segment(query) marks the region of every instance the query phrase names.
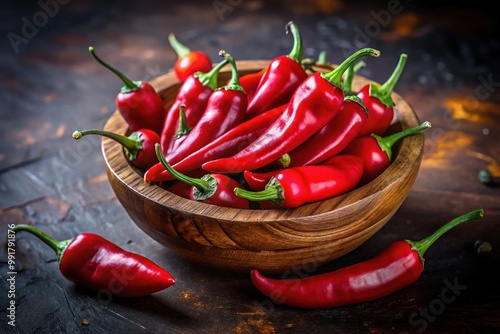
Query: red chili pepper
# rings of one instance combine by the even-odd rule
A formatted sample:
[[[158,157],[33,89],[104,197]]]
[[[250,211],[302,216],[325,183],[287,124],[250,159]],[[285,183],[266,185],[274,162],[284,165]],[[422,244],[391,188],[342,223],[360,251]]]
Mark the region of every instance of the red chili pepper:
[[[286,107],[285,105],[272,109],[229,130],[218,138],[199,149],[172,166],[176,171],[184,173],[200,168],[204,162],[233,155],[256,139],[261,134],[276,120]],[[144,180],[149,183],[172,180],[173,176],[168,172],[159,161],[144,173]]]
[[[362,158],[365,167],[360,184],[361,186],[370,182],[380,175],[392,162],[392,147],[396,142],[405,137],[427,128],[431,127],[431,123],[427,121],[416,127],[404,130],[386,137],[381,137],[376,135],[359,137],[351,141],[341,153],[341,154],[355,155]]]
[[[212,68],[212,63],[208,55],[203,52],[199,51],[193,51],[185,45],[179,42],[175,36],[172,32],[168,37],[169,43],[174,50],[178,58],[174,65],[174,71],[177,77],[181,83],[185,82],[189,76],[197,72],[209,72]]]
[[[247,94],[247,98],[249,102],[250,101],[255,93],[259,84],[260,81],[267,69],[267,67],[266,67],[257,72],[243,75],[240,78],[240,83],[242,87]]]
[[[347,155],[339,155],[330,159],[324,164],[320,165],[285,168],[274,175],[266,186],[264,190],[260,191],[250,191],[240,188],[235,188],[234,191],[237,196],[253,201],[270,201],[276,206],[284,208],[295,208],[303,204],[327,199],[347,192],[355,188],[359,182],[363,173],[363,162],[359,157]]]
[[[181,143],[173,150],[167,154],[168,160],[171,164],[174,164],[206,145],[239,124],[244,120],[247,104],[246,94],[239,83],[239,77],[234,59],[225,51],[221,51],[221,55],[230,62],[232,69],[232,78],[229,84],[215,90],[210,96],[205,110],[199,121],[193,127],[191,131]]]
[[[287,103],[299,85],[307,78],[307,74],[301,64],[302,52],[302,39],[297,27],[293,22],[289,22],[286,26],[287,34],[291,29],[294,39],[294,44],[292,50],[288,55],[284,55],[274,58],[267,67],[252,98],[248,104],[247,114],[246,118],[250,119],[264,112],[273,108]]]
[[[113,67],[103,61],[96,55],[93,47],[89,47],[89,51],[98,62],[119,77],[123,81],[124,85],[116,98],[116,106],[122,116],[125,120],[132,131],[136,131],[140,129],[151,129],[160,135],[166,112],[162,98],[148,82],[132,81]]]
[[[449,230],[460,224],[483,216],[484,211],[480,209],[468,213],[454,219],[441,227],[428,237],[418,242],[407,240],[396,241],[374,258],[334,271],[303,278],[287,279],[275,279],[263,277],[256,269],[251,272],[251,279],[254,285],[260,292],[282,304],[303,308],[330,308],[361,303],[377,299],[393,293],[417,281],[423,272],[424,264],[424,255],[428,248],[441,236]]]
[[[179,128],[179,110],[183,104],[185,107],[186,123],[191,126],[195,126],[202,116],[205,111],[210,96],[217,87],[219,71],[229,62],[225,59],[207,73],[201,72],[197,72],[188,77],[179,89],[175,99],[169,108],[166,116],[164,122],[162,120],[161,144],[163,152],[166,155],[172,151],[177,142],[176,135]]]
[[[246,170],[243,172],[243,176],[246,182],[250,188],[254,191],[260,191],[265,189],[271,178],[281,171],[283,169],[278,169],[280,170],[276,170],[264,172],[257,172]]]
[[[203,164],[203,169],[213,172],[222,173],[235,173],[247,170],[254,170],[267,165],[294,149],[323,127],[336,115],[344,100],[344,95],[341,84],[343,74],[352,63],[362,56],[379,56],[379,51],[369,48],[364,48],[354,53],[335,69],[328,73],[315,73],[309,76],[296,90],[282,115],[256,140],[232,157],[214,160]]]
[[[381,86],[377,84],[373,83],[365,86],[358,92],[357,96],[361,98],[369,112],[369,117],[359,131],[358,136],[363,136],[372,134],[383,135],[389,127],[395,116],[394,108],[395,104],[391,96],[394,88],[404,68],[406,62],[407,56],[406,54],[401,54],[399,61],[394,71],[389,79]]]
[[[63,241],[58,241],[33,226],[27,225],[17,225],[11,230],[15,233],[19,231],[27,231],[35,235],[53,249],[57,254],[60,271],[65,278],[77,285],[98,291],[105,291],[119,297],[133,297],[146,296],[169,287],[176,282],[171,274],[147,258],[139,254],[126,251],[110,241],[94,233],[82,233],[71,239]]]
[[[86,135],[98,135],[110,138],[122,145],[124,150],[125,155],[132,165],[143,171],[147,170],[157,162],[154,145],[160,141],[159,135],[154,131],[147,129],[140,129],[133,132],[127,137],[119,134],[97,129],[87,129],[89,130],[74,131],[72,135],[73,139],[79,139]]]
[[[193,178],[179,172],[172,168],[163,155],[161,151],[160,145],[156,145],[156,152],[158,160],[162,163],[165,169],[178,180],[186,183],[192,186],[190,191],[189,198],[196,201],[200,201],[204,203],[225,207],[245,209],[249,209],[249,202],[242,198],[238,197],[234,194],[233,189],[242,185],[234,179],[224,174],[207,174],[199,178]]]

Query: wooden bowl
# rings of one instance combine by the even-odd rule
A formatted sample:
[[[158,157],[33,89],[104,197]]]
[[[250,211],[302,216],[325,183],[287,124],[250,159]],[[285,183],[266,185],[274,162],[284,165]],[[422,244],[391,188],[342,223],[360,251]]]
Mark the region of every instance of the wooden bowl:
[[[295,209],[247,210],[219,207],[182,198],[155,185],[146,185],[141,175],[129,165],[119,144],[107,138],[102,139],[102,148],[109,181],[118,199],[134,222],[152,238],[187,259],[201,265],[237,272],[246,272],[255,268],[265,273],[277,273],[303,266],[320,265],[333,260],[355,249],[373,235],[393,216],[407,196],[417,175],[423,154],[424,136],[420,133],[400,140],[396,145],[392,165],[372,182],[341,196],[305,205]],[[394,92],[393,97],[397,106],[398,120],[388,132],[394,132],[420,125],[418,118],[407,102],[399,95]],[[161,95],[168,107],[173,100],[180,85],[173,73],[167,73],[150,82]],[[105,125],[104,130],[125,134],[129,133],[127,125],[117,110]],[[269,61],[238,61],[237,66],[241,75],[257,71],[266,66]],[[370,81],[360,76],[356,76],[352,87],[357,90]],[[230,68],[224,68],[219,75],[220,82],[225,82],[230,76]]]

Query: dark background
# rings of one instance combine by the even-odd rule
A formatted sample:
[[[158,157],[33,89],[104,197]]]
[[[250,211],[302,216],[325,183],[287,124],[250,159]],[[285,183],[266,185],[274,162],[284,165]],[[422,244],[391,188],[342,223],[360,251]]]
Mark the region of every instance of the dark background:
[[[19,333],[270,333],[403,333],[500,333],[498,273],[500,236],[499,232],[500,120],[499,28],[492,2],[346,1],[155,1],[71,1],[55,6],[53,1],[4,1],[0,6],[0,226],[2,291],[7,291],[7,224],[31,223],[62,241],[84,231],[97,232],[130,251],[139,252],[168,269],[177,278],[177,285],[152,296],[134,299],[98,300],[95,293],[75,287],[59,274],[55,256],[49,248],[27,234],[16,235],[16,328],[7,325],[7,293],[2,292],[0,306],[0,332]],[[88,46],[93,45],[100,56],[135,80],[149,80],[170,70],[176,58],[166,39],[172,31],[186,45],[209,54],[215,62],[220,48],[228,51],[237,59],[270,59],[289,52],[293,41],[285,33],[285,24],[291,20],[297,23],[304,41],[304,57],[316,58],[321,51],[326,51],[328,60],[337,64],[358,48],[369,46],[381,50],[381,59],[365,59],[368,65],[360,74],[381,83],[389,77],[402,51],[408,54],[408,63],[395,89],[414,107],[421,120],[430,120],[434,127],[426,131],[426,147],[420,173],[406,201],[386,226],[355,251],[316,270],[321,273],[368,259],[397,239],[420,239],[448,220],[474,209],[485,208],[485,217],[448,233],[426,253],[426,268],[418,282],[388,297],[358,305],[327,310],[300,310],[271,303],[253,289],[248,276],[216,271],[191,264],[156,243],[136,227],[115,198],[106,178],[98,137],[74,141],[70,136],[75,129],[100,128],[115,110],[114,99],[122,84],[89,55]],[[455,282],[465,287],[450,304],[439,303],[442,290]],[[494,250],[485,257],[475,254],[472,244],[478,239],[491,241]],[[478,183],[477,172],[487,168],[496,178],[491,187]],[[34,30],[24,27],[27,23],[38,23]],[[11,42],[14,34],[23,40],[17,44]]]

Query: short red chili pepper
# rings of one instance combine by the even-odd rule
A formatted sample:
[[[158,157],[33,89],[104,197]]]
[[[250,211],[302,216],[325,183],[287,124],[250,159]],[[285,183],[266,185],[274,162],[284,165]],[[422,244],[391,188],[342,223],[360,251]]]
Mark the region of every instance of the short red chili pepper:
[[[27,225],[16,225],[11,230],[15,233],[21,231],[26,231],[35,235],[53,249],[57,254],[61,274],[70,281],[80,286],[99,291],[105,291],[119,297],[136,297],[149,295],[169,287],[174,284],[175,280],[170,273],[142,255],[126,251],[115,244],[99,235],[92,233],[82,233],[71,239],[63,241],[58,241],[33,226]]]
[[[343,74],[352,63],[362,56],[379,56],[379,51],[371,48],[364,48],[354,53],[335,69],[328,73],[314,73],[301,83],[295,92],[282,115],[256,140],[232,157],[214,160],[203,164],[203,169],[213,172],[237,173],[246,170],[254,170],[267,165],[296,148],[324,126],[335,116],[343,103],[344,97],[341,83]]]
[[[267,67],[266,67],[257,72],[243,75],[240,78],[240,83],[242,87],[247,94],[247,98],[249,102],[250,101],[255,93],[259,84],[260,81],[267,69]]]
[[[431,127],[431,123],[427,121],[416,127],[404,130],[386,137],[381,137],[376,135],[366,136],[356,138],[349,143],[341,153],[359,156],[363,160],[365,168],[360,183],[362,185],[369,183],[381,174],[384,170],[388,168],[392,161],[392,146],[397,142],[403,138],[425,129]]]
[[[404,68],[406,62],[407,56],[406,54],[401,54],[399,61],[390,78],[381,86],[374,83],[364,86],[357,94],[365,104],[370,116],[363,125],[358,134],[360,136],[370,135],[373,133],[379,135],[383,135],[387,130],[396,116],[394,109],[395,104],[391,96],[394,88]]]
[[[206,108],[200,119],[193,127],[191,131],[182,142],[171,151],[167,155],[169,163],[174,164],[178,162],[217,138],[239,124],[244,120],[247,104],[246,94],[239,83],[239,75],[233,58],[226,51],[221,51],[221,55],[231,64],[232,70],[232,78],[229,84],[215,90],[209,97]]]
[[[193,178],[179,172],[172,168],[163,155],[160,146],[156,144],[156,152],[158,160],[162,163],[165,169],[178,180],[186,183],[192,186],[188,197],[192,200],[203,202],[203,203],[226,207],[245,209],[249,209],[249,204],[248,200],[235,196],[233,189],[242,185],[234,179],[224,174],[206,174],[200,178]]]
[[[176,38],[175,34],[171,33],[168,37],[169,44],[173,49],[177,55],[177,59],[174,65],[174,72],[181,83],[185,82],[189,76],[197,72],[209,72],[212,68],[212,63],[209,56],[205,53],[200,51],[194,51],[182,43]]]
[[[383,251],[373,258],[338,270],[303,278],[285,279],[274,279],[265,277],[256,270],[251,271],[251,279],[255,287],[266,296],[272,298],[279,303],[301,308],[330,308],[361,303],[374,300],[391,294],[417,281],[423,272],[424,264],[424,255],[428,248],[440,237],[449,230],[460,224],[484,216],[484,211],[480,209],[465,214],[454,219],[441,227],[429,236],[417,242],[406,240],[397,241],[393,243]]]
[[[260,191],[250,191],[240,188],[235,188],[234,191],[237,196],[253,201],[271,201],[275,206],[283,208],[295,208],[306,203],[324,200],[336,196],[343,194],[355,188],[359,182],[363,173],[363,162],[359,157],[347,155],[339,155],[330,159],[324,164],[320,165],[285,168],[274,175],[266,186],[264,190]]]
[[[179,127],[179,110],[184,104],[186,119],[186,123],[194,127],[200,119],[205,111],[210,96],[217,87],[219,71],[229,62],[225,59],[208,72],[197,72],[188,77],[178,90],[176,97],[168,109],[164,122],[162,122],[161,142],[162,150],[165,155],[173,150],[177,142],[176,138]]]
[[[246,170],[243,172],[243,176],[246,182],[250,188],[254,191],[259,191],[264,190],[266,186],[269,182],[271,178],[281,171],[282,169],[270,171],[264,172],[257,172]]]
[[[86,135],[98,135],[110,138],[122,145],[125,155],[130,163],[142,171],[147,170],[157,162],[154,145],[160,141],[159,135],[154,131],[147,129],[140,129],[133,132],[127,137],[119,134],[97,129],[87,129],[89,130],[74,131],[72,135],[73,138],[78,139]]]
[[[212,160],[231,156],[237,153],[241,148],[246,146],[256,139],[262,133],[277,119],[287,106],[285,105],[272,109],[256,117],[246,121],[235,127],[229,130],[218,138],[199,149],[172,166],[176,171],[184,173],[200,168],[204,162]],[[144,175],[144,180],[149,183],[172,180],[173,176],[166,170],[161,163],[157,163],[150,168]]]
[[[251,100],[249,100],[246,118],[250,119],[264,112],[273,108],[287,103],[290,99],[297,87],[307,78],[307,74],[301,64],[302,56],[302,39],[299,31],[297,27],[293,22],[289,22],[286,26],[286,32],[291,31],[294,38],[294,44],[291,52],[287,55],[279,56],[273,59],[267,67]]]
[[[123,74],[113,67],[101,60],[96,54],[93,47],[89,47],[89,51],[98,62],[119,77],[123,81],[124,85],[116,98],[116,106],[122,116],[132,131],[136,131],[140,129],[149,129],[154,131],[160,135],[162,126],[167,112],[161,97],[149,83],[138,81],[132,81]]]

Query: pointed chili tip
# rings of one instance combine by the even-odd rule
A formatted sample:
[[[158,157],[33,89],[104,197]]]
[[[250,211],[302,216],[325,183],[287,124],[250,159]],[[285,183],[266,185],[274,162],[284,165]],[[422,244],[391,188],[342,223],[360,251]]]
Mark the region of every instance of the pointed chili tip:
[[[74,131],[72,135],[73,138],[76,139],[80,139],[83,135],[80,131]]]

